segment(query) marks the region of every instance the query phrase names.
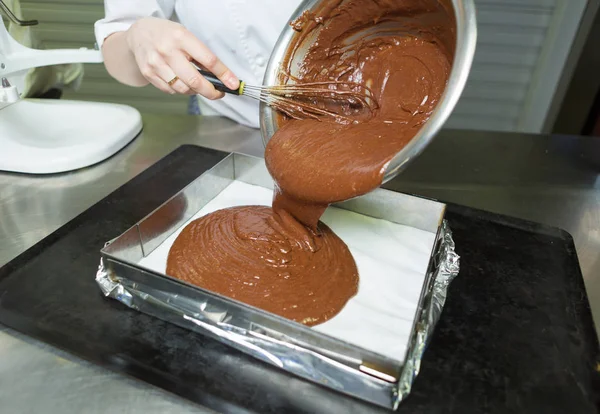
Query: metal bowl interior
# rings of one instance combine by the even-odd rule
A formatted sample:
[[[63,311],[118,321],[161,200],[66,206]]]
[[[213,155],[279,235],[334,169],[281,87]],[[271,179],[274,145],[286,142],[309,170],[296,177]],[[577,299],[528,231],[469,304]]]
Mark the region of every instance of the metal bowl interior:
[[[452,56],[452,67],[446,88],[436,108],[429,119],[409,143],[393,157],[387,166],[384,177],[384,182],[390,180],[403,170],[409,163],[421,153],[443,126],[452,112],[463,90],[470,71],[475,49],[477,33],[475,10],[473,0],[431,0],[441,2],[452,7],[447,19],[455,19],[450,26],[452,36],[444,38],[455,38],[454,44],[448,44],[447,48]],[[268,62],[263,84],[269,86],[281,84],[282,72],[282,65],[291,49],[298,41],[299,34],[288,24],[281,33]],[[265,146],[278,128],[281,117],[278,113],[261,102],[260,111],[260,128]],[[295,20],[306,10],[316,10],[324,2],[330,0],[304,0],[290,18],[290,22]],[[311,43],[311,38],[306,38],[298,45],[292,59],[291,68],[295,67],[294,62],[302,60]],[[425,25],[427,21],[426,16],[421,24]],[[398,27],[399,33],[406,30]]]

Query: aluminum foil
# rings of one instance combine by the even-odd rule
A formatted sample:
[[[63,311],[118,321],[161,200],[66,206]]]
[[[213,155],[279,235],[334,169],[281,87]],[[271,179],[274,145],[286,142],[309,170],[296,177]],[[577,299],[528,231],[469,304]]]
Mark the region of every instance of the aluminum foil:
[[[338,390],[351,394],[365,388],[371,389],[371,402],[396,409],[402,400],[410,393],[412,385],[419,372],[422,357],[435,326],[441,315],[450,283],[459,271],[459,257],[456,253],[451,231],[447,222],[443,220],[439,230],[435,252],[431,260],[427,277],[428,283],[421,301],[420,313],[416,323],[408,351],[397,381],[391,383],[365,374],[364,367],[351,356],[324,353],[287,335],[253,329],[252,325],[238,324],[231,314],[218,307],[213,308],[204,300],[193,300],[186,296],[163,291],[150,284],[146,284],[138,277],[134,280],[123,273],[116,272],[102,258],[96,276],[96,281],[105,296],[115,299],[129,307],[195,331],[202,332],[220,341],[284,370],[290,371],[314,382],[329,386],[335,384]]]
[[[460,258],[455,251],[455,244],[452,237],[452,233],[446,220],[443,220],[440,232],[440,246],[433,258],[432,269],[433,275],[431,288],[425,297],[420,317],[417,323],[417,329],[413,336],[406,360],[398,382],[397,394],[395,398],[393,409],[397,409],[401,401],[409,395],[414,381],[419,373],[422,358],[437,323],[442,313],[451,281],[458,275],[460,266]]]

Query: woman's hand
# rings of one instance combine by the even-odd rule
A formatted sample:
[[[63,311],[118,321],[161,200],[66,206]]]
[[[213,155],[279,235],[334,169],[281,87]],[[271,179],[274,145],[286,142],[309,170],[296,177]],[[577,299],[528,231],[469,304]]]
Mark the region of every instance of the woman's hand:
[[[125,32],[116,33],[106,39],[103,46],[103,52],[106,67],[111,75],[121,82],[135,86],[141,86],[149,82],[159,89],[167,93],[200,94],[209,99],[217,99],[222,97],[223,93],[216,90],[193,66],[189,60],[193,60],[214,74],[230,89],[237,89],[240,81],[205,45],[180,24],[159,18],[148,17],[138,20]]]

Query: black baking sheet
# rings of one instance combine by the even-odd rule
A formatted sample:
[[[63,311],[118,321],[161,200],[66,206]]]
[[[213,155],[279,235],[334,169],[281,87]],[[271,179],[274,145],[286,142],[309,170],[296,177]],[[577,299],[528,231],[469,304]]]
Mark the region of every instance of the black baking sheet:
[[[459,206],[449,206],[447,215],[461,260],[461,272],[452,284],[446,305],[423,361],[420,374],[408,399],[400,405],[400,413],[590,413],[597,412],[600,396],[598,343],[573,242],[567,232]],[[103,243],[119,235],[228,154],[195,146],[183,146],[0,269],[0,323],[108,368],[135,377],[222,412],[249,412],[364,413],[385,411],[282,372],[215,341],[135,311],[102,296],[94,280]]]

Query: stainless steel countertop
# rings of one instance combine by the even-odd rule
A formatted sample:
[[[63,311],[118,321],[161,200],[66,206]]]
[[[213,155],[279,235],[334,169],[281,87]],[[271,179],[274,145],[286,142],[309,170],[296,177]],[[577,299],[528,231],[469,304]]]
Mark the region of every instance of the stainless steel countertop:
[[[538,136],[476,132],[443,131],[428,149],[401,176],[389,183],[386,187],[562,227],[574,237],[595,319],[600,322],[600,139]],[[219,118],[144,115],[144,130],[138,138],[114,157],[100,164],[76,172],[50,176],[30,176],[0,173],[0,267],[76,216],[182,144],[195,144],[222,150],[261,156],[263,151],[260,133]],[[0,400],[6,412],[85,413],[121,412],[168,413],[209,412],[204,409],[147,384],[112,373],[7,329],[0,327]]]

